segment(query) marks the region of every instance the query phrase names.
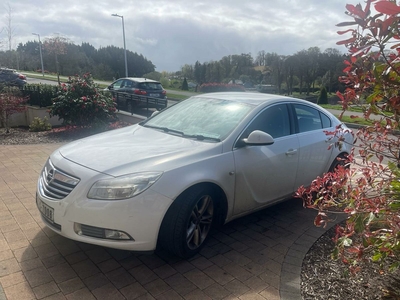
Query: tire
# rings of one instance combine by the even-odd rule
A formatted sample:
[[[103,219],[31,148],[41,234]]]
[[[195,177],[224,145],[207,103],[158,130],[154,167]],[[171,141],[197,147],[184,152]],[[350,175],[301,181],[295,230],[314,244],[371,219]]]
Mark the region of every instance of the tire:
[[[348,162],[346,158],[345,154],[339,154],[332,163],[329,169],[329,172],[334,172],[339,165],[349,167],[345,165],[348,163]]]
[[[188,258],[199,252],[204,245],[213,224],[216,218],[216,194],[211,188],[204,186],[197,186],[181,194],[174,202],[169,209],[162,223],[160,230],[159,240],[162,248],[175,255],[182,258]]]

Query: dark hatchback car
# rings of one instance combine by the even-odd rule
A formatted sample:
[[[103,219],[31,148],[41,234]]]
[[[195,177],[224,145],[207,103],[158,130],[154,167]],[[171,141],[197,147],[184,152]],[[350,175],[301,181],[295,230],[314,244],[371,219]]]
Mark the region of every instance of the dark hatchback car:
[[[4,84],[6,85],[22,87],[27,83],[26,76],[17,72],[16,70],[12,69],[4,68],[0,68],[0,84]]]
[[[149,97],[165,99],[166,97],[166,92],[163,88],[160,82],[153,80],[145,78],[120,78],[112,83],[112,84],[108,86],[108,90],[113,91],[129,93]]]

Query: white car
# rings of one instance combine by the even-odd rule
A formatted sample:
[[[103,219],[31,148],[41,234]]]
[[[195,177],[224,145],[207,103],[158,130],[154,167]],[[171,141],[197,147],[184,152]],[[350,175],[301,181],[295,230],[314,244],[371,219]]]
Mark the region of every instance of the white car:
[[[299,186],[308,185],[318,176],[333,169],[341,162],[336,159],[350,153],[353,139],[351,133],[347,133],[342,147],[330,147],[325,131],[333,131],[341,122],[329,112],[309,102],[275,95],[243,93],[215,93],[198,95],[166,109],[138,124],[79,140],[63,146],[51,154],[40,175],[37,190],[37,205],[47,226],[59,234],[77,241],[120,249],[139,251],[154,251],[158,245],[178,256],[191,257],[203,246],[213,224],[222,224],[291,197]]]

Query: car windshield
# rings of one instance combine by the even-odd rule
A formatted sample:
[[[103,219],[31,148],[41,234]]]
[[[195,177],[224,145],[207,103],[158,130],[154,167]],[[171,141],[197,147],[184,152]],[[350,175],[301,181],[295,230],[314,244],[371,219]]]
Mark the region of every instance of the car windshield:
[[[143,126],[158,129],[168,133],[180,135],[184,137],[193,138],[200,140],[216,141],[220,141],[226,138],[237,126],[244,117],[253,109],[253,105],[226,100],[197,97],[193,97],[173,106],[142,123]]]

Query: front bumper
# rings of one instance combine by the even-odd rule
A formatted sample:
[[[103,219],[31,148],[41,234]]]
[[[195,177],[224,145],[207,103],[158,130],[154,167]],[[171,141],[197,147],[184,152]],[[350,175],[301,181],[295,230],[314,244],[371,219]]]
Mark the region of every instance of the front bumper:
[[[61,235],[73,240],[101,246],[125,250],[138,251],[151,251],[156,248],[159,229],[165,214],[172,202],[171,199],[152,190],[151,188],[136,196],[125,200],[93,200],[86,197],[88,190],[92,184],[104,175],[75,164],[73,168],[75,174],[71,174],[72,169],[67,171],[72,175],[81,174],[79,183],[68,196],[60,200],[46,197],[41,191],[41,184],[39,179],[36,200],[37,205],[46,226]],[[124,239],[108,238],[103,233],[111,231],[124,233]]]

